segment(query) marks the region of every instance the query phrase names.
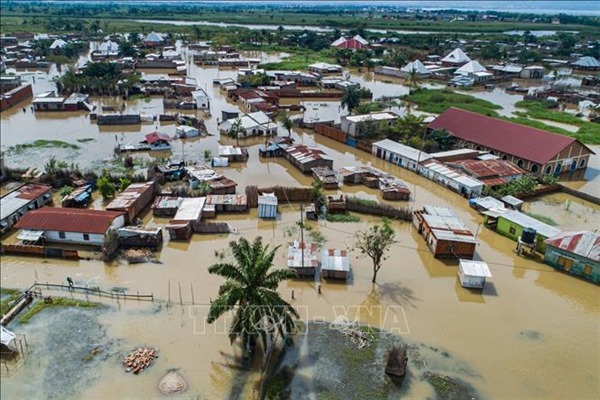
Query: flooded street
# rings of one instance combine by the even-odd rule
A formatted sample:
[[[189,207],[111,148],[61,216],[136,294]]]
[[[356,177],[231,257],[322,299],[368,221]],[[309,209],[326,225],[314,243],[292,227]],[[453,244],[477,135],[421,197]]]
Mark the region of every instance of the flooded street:
[[[352,279],[346,284],[322,281],[322,295],[318,295],[315,282],[303,280],[286,281],[280,288],[281,296],[297,307],[304,320],[322,319],[329,322],[341,315],[400,333],[408,341],[423,343],[449,352],[456,361],[446,372],[474,386],[482,398],[596,398],[600,390],[598,378],[600,298],[598,286],[556,271],[535,259],[516,256],[514,242],[482,226],[483,219],[463,197],[413,173],[338,142],[295,128],[292,135],[298,142],[322,147],[334,160],[334,167],[369,165],[401,178],[412,190],[411,208],[417,209],[426,204],[450,206],[478,237],[476,258],[488,262],[493,276],[481,294],[461,287],[457,275],[457,262],[435,259],[423,239],[409,222],[392,222],[398,239],[379,273],[377,285],[371,284],[372,264],[351,250]],[[4,256],[1,265],[1,287],[28,288],[34,281],[58,283],[70,275],[78,286],[97,286],[106,290],[116,287],[126,288],[128,293],[153,293],[158,300],[153,303],[99,299],[109,307],[93,316],[106,332],[94,328],[88,337],[107,348],[107,356],[88,365],[93,373],[82,371],[86,384],[56,398],[159,398],[158,381],[173,367],[189,382],[189,392],[177,398],[252,398],[257,373],[236,369],[236,352],[220,324],[203,329],[203,318],[223,279],[207,273],[207,267],[219,260],[214,254],[225,249],[230,240],[261,235],[268,244],[281,245],[274,264],[283,268],[287,243],[298,238],[299,204],[280,204],[277,221],[258,220],[255,209],[246,214],[220,214],[216,220],[229,222],[240,233],[229,235],[194,235],[189,243],[166,241],[157,256],[161,263],[128,264],[124,262],[72,261]],[[41,138],[77,144],[79,149],[31,149],[8,154],[7,165],[34,165],[42,168],[50,154],[77,163],[84,168],[102,168],[113,155],[114,143],[135,143],[156,128],[155,123],[104,128],[90,122],[87,113],[32,113],[27,104],[2,113],[1,126],[2,149]],[[29,362],[8,379],[2,379],[1,396],[8,399],[45,397],[44,387],[65,382],[44,380],[38,389],[25,383],[44,374],[53,355],[45,327],[52,315],[43,313],[26,325],[12,324],[9,328],[26,336],[32,350]],[[172,156],[190,161],[201,160],[205,148],[216,154],[219,144],[234,144],[234,140],[219,137],[217,123],[223,109],[237,109],[212,83],[213,78],[235,77],[238,71],[189,65],[188,75],[196,77],[211,98],[211,117],[198,110],[184,112],[204,117],[210,137],[174,142]],[[313,182],[283,159],[259,159],[257,150],[265,141],[259,138],[240,142],[249,148],[250,160],[222,170],[225,175],[238,183],[238,194],[248,185],[306,186]],[[600,207],[563,194],[554,194],[525,203],[525,211],[550,216],[563,228],[571,230],[600,228]],[[311,228],[325,235],[327,248],[353,248],[353,235],[378,219],[362,215],[359,223],[310,222]],[[142,346],[159,347],[161,357],[139,376],[124,373],[120,356]],[[402,95],[406,87],[352,74],[374,92],[375,97]],[[567,184],[594,192],[600,187],[600,157],[592,157],[586,180]],[[156,115],[163,112],[161,99],[127,101],[127,110]],[[433,390],[425,380],[413,379],[404,396],[418,398],[433,396]],[[498,93],[478,93],[508,109],[522,97]],[[378,192],[363,186],[341,187],[341,191],[380,200]],[[359,306],[390,308],[406,316],[398,320],[385,319],[385,312],[369,312]],[[319,101],[305,103],[310,118],[326,120]],[[147,210],[143,222],[150,226],[164,226],[169,220],[154,217]],[[35,93],[48,90],[49,80],[36,80]],[[94,104],[120,104],[121,99],[93,99]],[[176,125],[166,124],[158,128],[173,137]],[[80,354],[67,355],[59,362],[80,361]],[[337,111],[337,102],[327,102],[332,111]],[[96,200],[94,207],[101,208],[103,200]],[[47,292],[53,296],[70,294]],[[15,233],[6,240],[15,241]]]

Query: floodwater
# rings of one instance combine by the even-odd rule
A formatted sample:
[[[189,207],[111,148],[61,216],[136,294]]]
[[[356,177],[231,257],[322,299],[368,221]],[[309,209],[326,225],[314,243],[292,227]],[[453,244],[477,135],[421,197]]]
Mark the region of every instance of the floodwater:
[[[363,322],[401,332],[407,339],[444,349],[469,366],[469,370],[458,363],[447,373],[471,383],[484,398],[511,397],[595,398],[600,391],[598,378],[600,298],[597,286],[561,273],[535,260],[514,255],[515,243],[483,227],[481,216],[469,207],[465,199],[420,176],[332,140],[294,128],[293,135],[300,142],[319,145],[335,160],[335,166],[370,165],[397,176],[408,184],[414,194],[408,205],[416,209],[426,204],[450,206],[479,238],[476,257],[489,263],[493,276],[482,293],[461,288],[457,280],[457,262],[436,260],[410,223],[393,222],[398,238],[378,276],[378,283],[372,286],[370,261],[351,251],[352,279],[346,284],[321,281],[323,294],[318,296],[315,281],[295,280],[283,283],[279,290],[288,301],[292,290],[296,293],[294,303],[304,318],[331,321],[345,311],[352,320],[358,306],[401,307],[404,318],[392,321],[381,318],[382,313],[358,312]],[[257,374],[236,369],[235,352],[220,325],[202,330],[207,304],[217,296],[222,279],[208,274],[207,267],[217,261],[215,254],[240,235],[250,239],[260,234],[271,245],[283,245],[298,238],[299,204],[281,204],[277,221],[257,220],[256,209],[247,214],[219,215],[218,220],[230,222],[240,232],[236,235],[195,235],[190,242],[166,242],[157,257],[162,262],[130,265],[124,262],[74,261],[10,257],[2,257],[1,286],[27,288],[33,281],[59,283],[71,275],[77,285],[126,288],[129,293],[153,293],[161,302],[148,304],[131,301],[106,301],[112,309],[97,316],[108,338],[115,340],[109,357],[94,364],[94,378],[71,398],[124,398],[159,397],[158,381],[171,368],[178,368],[191,387],[184,398],[251,398]],[[102,166],[104,158],[111,158],[114,141],[136,141],[156,127],[148,123],[129,130],[119,127],[104,130],[89,122],[86,113],[61,114],[31,113],[27,105],[2,113],[2,148],[40,138],[62,140],[76,143],[76,139],[93,138],[95,142],[79,143],[82,149],[27,152],[8,156],[8,165],[37,163],[41,166],[50,152],[85,166]],[[224,174],[238,182],[242,194],[246,185],[308,185],[312,180],[281,159],[258,159],[258,148],[265,140],[258,138],[242,143],[249,146],[250,160],[223,170]],[[222,108],[236,108],[212,84],[212,78],[235,76],[236,71],[190,66],[190,75],[198,78],[211,97],[211,116],[205,116],[210,137],[174,143],[173,156],[199,160],[205,148],[216,154],[218,143],[234,143],[217,135],[217,122]],[[599,207],[558,193],[527,203],[527,211],[549,215],[567,229],[594,229],[600,226]],[[352,249],[353,234],[377,220],[363,215],[359,223],[309,223],[326,237],[325,247]],[[160,348],[160,359],[137,377],[123,372],[119,356],[143,345]],[[31,361],[2,384],[2,398],[27,398],[31,371],[37,365]],[[39,360],[52,355],[44,352],[45,331],[15,324],[8,328],[25,333]],[[163,112],[160,99],[128,101],[127,108],[150,113]],[[413,380],[405,396],[423,398],[431,395],[431,389],[425,381]],[[378,198],[378,193],[361,185],[342,189],[365,198]],[[597,186],[599,166],[597,157],[589,164],[593,179],[585,185]],[[146,225],[163,225],[168,221],[146,214],[143,219]],[[285,249],[280,249],[274,264],[285,266]],[[160,126],[161,130],[174,135],[174,125]],[[179,306],[180,298],[189,305],[193,301],[199,307]],[[121,103],[116,99],[93,99],[104,102]],[[100,207],[103,201],[95,200],[94,207]],[[164,306],[170,298],[171,307]]]

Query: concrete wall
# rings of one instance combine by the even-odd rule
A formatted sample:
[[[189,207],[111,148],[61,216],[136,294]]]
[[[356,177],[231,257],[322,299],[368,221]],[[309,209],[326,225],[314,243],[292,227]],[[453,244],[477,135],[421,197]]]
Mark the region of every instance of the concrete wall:
[[[77,232],[64,232],[64,238],[61,237],[59,231],[45,231],[44,235],[48,242],[62,243],[79,244],[83,244],[97,246],[102,246],[104,239],[105,235],[101,234],[88,234],[89,240],[85,240],[84,234]]]

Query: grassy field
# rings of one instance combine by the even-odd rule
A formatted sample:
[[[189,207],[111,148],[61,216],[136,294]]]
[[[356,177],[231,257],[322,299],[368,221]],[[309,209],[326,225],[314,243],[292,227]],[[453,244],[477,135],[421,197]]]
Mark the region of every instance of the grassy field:
[[[368,13],[358,10],[351,12],[341,12],[336,9],[305,10],[299,9],[286,9],[274,7],[239,7],[234,9],[230,7],[193,5],[187,6],[178,6],[160,5],[148,7],[137,7],[133,5],[105,5],[85,6],[65,4],[48,6],[47,4],[23,6],[3,3],[1,11],[3,16],[2,27],[4,32],[5,17],[16,17],[28,20],[51,17],[66,20],[96,19],[102,21],[111,21],[131,19],[151,19],[197,21],[224,23],[275,25],[310,25],[324,27],[352,29],[358,27],[375,29],[448,32],[503,32],[509,30],[560,30],[586,32],[596,32],[595,27],[575,24],[566,24],[554,25],[547,23],[484,21],[469,22],[469,21],[452,22],[445,20],[411,20],[382,18],[384,13]]]
[[[538,128],[565,135],[574,137],[587,144],[600,144],[600,124],[586,121],[572,114],[551,109],[546,106],[544,102],[538,101],[523,100],[516,103],[516,107],[525,109],[526,111],[517,112],[519,123],[523,123],[527,125],[534,123],[539,124]],[[550,126],[537,121],[528,120],[528,117],[538,119],[552,121],[580,127],[580,129],[575,133],[564,129]]]
[[[11,306],[13,302],[21,296],[22,292],[21,290],[15,289],[0,288],[0,293],[3,298],[0,302],[0,315],[4,315],[9,311]]]
[[[497,109],[501,109],[502,107],[485,100],[478,99],[469,95],[457,93],[447,89],[436,90],[434,89],[418,89],[412,93],[403,97],[403,99],[418,105],[419,111],[441,114],[449,108],[454,107],[493,117],[498,117]]]
[[[90,308],[94,308],[102,306],[102,304],[85,301],[58,297],[53,299],[52,303],[46,303],[42,300],[38,301],[35,305],[28,310],[20,317],[19,322],[23,324],[27,323],[37,314],[47,308],[56,307],[75,307]]]

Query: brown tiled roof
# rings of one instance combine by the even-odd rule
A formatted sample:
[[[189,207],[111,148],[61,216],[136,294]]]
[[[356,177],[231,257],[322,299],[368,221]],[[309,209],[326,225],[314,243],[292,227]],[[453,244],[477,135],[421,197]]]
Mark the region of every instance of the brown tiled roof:
[[[495,118],[493,118],[456,108],[450,108],[429,124],[430,129],[444,129],[451,133],[454,137],[481,145],[508,154],[527,160],[542,164],[546,163],[571,144],[577,140],[573,138],[557,134]],[[589,153],[594,154],[588,147]]]

